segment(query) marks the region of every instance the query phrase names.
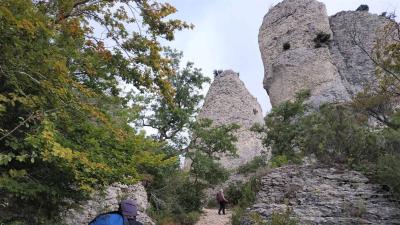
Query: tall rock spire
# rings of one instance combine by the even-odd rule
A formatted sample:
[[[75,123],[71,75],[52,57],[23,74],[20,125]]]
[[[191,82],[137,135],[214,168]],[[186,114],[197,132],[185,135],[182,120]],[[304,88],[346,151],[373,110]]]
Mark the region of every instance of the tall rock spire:
[[[296,93],[304,89],[309,89],[311,93],[311,102],[317,105],[326,102],[340,102],[347,101],[365,86],[376,83],[374,76],[375,66],[370,57],[373,50],[378,29],[383,27],[389,20],[385,17],[371,14],[366,11],[353,11],[341,12],[329,18],[324,4],[315,0],[285,0],[272,8],[265,16],[259,34],[259,45],[264,65],[264,87],[268,92],[272,105],[276,106],[285,101],[293,99]]]
[[[199,114],[198,118],[207,118],[213,120],[213,124],[216,126],[226,124],[235,123],[241,126],[237,133],[238,141],[236,145],[238,150],[239,157],[237,158],[226,156],[222,156],[220,161],[223,166],[228,169],[233,169],[253,159],[255,156],[269,153],[262,145],[261,140],[257,138],[257,134],[249,130],[255,123],[264,124],[262,110],[256,98],[252,96],[246,88],[244,84],[239,78],[239,74],[234,72],[231,70],[227,70],[216,76],[208,91],[203,107]]]

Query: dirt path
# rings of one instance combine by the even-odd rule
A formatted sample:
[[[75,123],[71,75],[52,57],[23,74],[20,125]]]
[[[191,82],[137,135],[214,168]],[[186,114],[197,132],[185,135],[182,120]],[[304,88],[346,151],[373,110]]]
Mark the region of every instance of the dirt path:
[[[226,215],[218,215],[218,209],[203,209],[203,213],[200,218],[196,225],[230,225],[231,223],[231,219],[232,213],[230,210],[226,210]]]

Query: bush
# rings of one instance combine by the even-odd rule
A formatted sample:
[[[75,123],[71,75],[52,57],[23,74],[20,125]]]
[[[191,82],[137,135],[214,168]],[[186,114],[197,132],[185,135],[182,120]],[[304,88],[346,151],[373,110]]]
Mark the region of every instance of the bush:
[[[319,32],[315,38],[313,40],[315,44],[315,48],[319,48],[321,47],[328,46],[331,40],[330,41],[331,35],[323,32]]]
[[[245,164],[240,166],[238,169],[238,173],[241,174],[247,174],[255,172],[261,167],[263,167],[267,165],[266,158],[263,156],[255,156],[253,160]]]
[[[400,199],[400,156],[398,155],[392,155],[388,154],[380,157],[377,164],[377,176],[380,182],[381,183],[387,185],[395,196]]]
[[[240,207],[236,207],[233,209],[232,218],[232,225],[241,225],[241,220],[243,217],[245,213],[245,208]]]
[[[267,224],[270,225],[297,225],[297,220],[290,218],[291,212],[292,211],[288,210],[287,211],[283,213],[279,213],[275,212],[271,215],[271,221]]]
[[[258,178],[252,178],[249,182],[245,183],[240,183],[231,184],[227,189],[225,192],[228,199],[231,204],[240,206],[241,207],[246,207],[248,206],[255,201],[256,197],[256,193],[260,190],[261,186],[261,180]]]
[[[291,164],[299,164],[302,162],[301,159],[302,158],[299,153],[295,155],[291,155],[290,160],[287,155],[276,155],[271,158],[270,165],[271,168],[276,168],[286,165],[293,163]]]
[[[360,5],[356,10],[357,11],[369,11],[369,6],[364,4]]]
[[[285,51],[290,49],[291,47],[290,43],[289,42],[285,42],[283,45],[283,50]]]
[[[244,216],[246,208],[253,204],[256,199],[256,194],[261,188],[261,180],[257,177],[253,177],[249,182],[242,184],[243,183],[234,184],[230,185],[226,191],[227,196],[229,201],[234,205],[235,205],[232,216],[232,225],[239,225],[242,217]]]

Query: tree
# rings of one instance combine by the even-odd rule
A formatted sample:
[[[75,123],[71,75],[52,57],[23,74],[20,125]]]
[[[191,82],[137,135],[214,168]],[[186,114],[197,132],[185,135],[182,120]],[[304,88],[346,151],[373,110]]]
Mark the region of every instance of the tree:
[[[127,124],[137,119],[137,109],[128,107],[129,99],[124,98],[119,88],[120,81],[133,85],[137,91],[157,93],[170,105],[174,104],[175,91],[168,78],[176,73],[171,57],[165,54],[162,39],[169,41],[174,39],[174,31],[192,27],[182,21],[165,18],[176,11],[170,4],[147,0],[59,0],[53,1],[3,0],[0,5],[0,116],[0,223],[41,224],[56,224],[61,207],[68,206],[68,200],[77,201],[86,197],[93,191],[114,182],[135,183],[143,177],[147,168],[168,166],[177,163],[177,157],[168,157],[159,151],[163,144],[146,137]]]
[[[194,67],[193,63],[187,63],[185,67],[180,70],[179,67],[182,57],[182,53],[168,49],[167,51],[168,55],[172,60],[173,67],[175,68],[176,74],[170,77],[169,81],[172,85],[175,91],[174,104],[172,105],[167,102],[166,99],[158,95],[150,94],[143,96],[136,96],[133,103],[142,108],[142,112],[140,123],[137,125],[152,128],[156,130],[155,139],[162,141],[169,141],[171,145],[178,149],[188,145],[189,140],[187,136],[191,125],[195,122],[197,114],[200,108],[200,104],[204,97],[201,92],[204,85],[209,83],[210,79],[202,74],[201,70]]]
[[[239,129],[239,125],[235,124],[227,124],[219,126],[212,126],[212,120],[208,119],[201,119],[192,125],[190,144],[185,151],[186,152],[185,157],[191,161],[190,170],[191,175],[194,177],[194,182],[197,183],[200,179],[209,183],[215,184],[225,180],[227,175],[223,168],[217,163],[214,161],[220,159],[221,155],[237,156],[235,142],[238,142],[234,132]]]
[[[399,105],[400,91],[400,24],[393,19],[389,19],[386,25],[379,34],[372,54],[366,51],[363,45],[354,37],[354,42],[373,61],[376,66],[376,71],[377,85],[372,86],[368,86],[353,99],[353,107],[377,120],[381,124],[396,130],[400,128],[400,113],[397,106]]]

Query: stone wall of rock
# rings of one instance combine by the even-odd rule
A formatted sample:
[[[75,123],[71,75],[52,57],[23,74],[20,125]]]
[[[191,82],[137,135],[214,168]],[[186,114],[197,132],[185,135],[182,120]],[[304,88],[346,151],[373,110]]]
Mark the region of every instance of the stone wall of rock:
[[[329,18],[324,4],[314,0],[285,0],[272,8],[265,16],[259,34],[259,44],[265,70],[264,86],[268,93],[271,100],[271,104],[275,106],[285,101],[293,99],[296,93],[304,89],[311,89],[311,102],[317,105],[324,102],[340,102],[347,101],[365,85],[374,81],[374,73],[375,67],[369,56],[374,46],[377,29],[382,27],[388,20],[384,17],[371,14],[366,11],[354,11],[342,12]],[[323,40],[319,35],[328,35],[329,39]]]
[[[269,155],[269,151],[263,147],[261,141],[254,132],[250,131],[250,129],[255,123],[264,124],[262,110],[256,98],[252,96],[246,88],[243,82],[240,80],[239,75],[231,70],[227,70],[216,76],[207,93],[204,104],[197,118],[207,118],[212,120],[215,126],[233,123],[235,123],[241,126],[237,133],[238,141],[236,145],[239,157],[236,158],[227,156],[222,156],[220,161],[223,166],[228,169],[233,169],[248,162],[258,155],[265,154]]]
[[[364,176],[357,172],[324,167],[306,166],[286,166],[272,170],[268,175],[262,177],[262,189],[257,195],[257,201],[248,211],[248,215],[255,213],[261,216],[263,219],[268,220],[273,212],[281,213],[287,210],[293,211],[291,216],[296,219],[301,224],[378,224],[382,225],[389,224],[400,224],[400,202],[394,199],[381,185],[373,184]],[[244,218],[241,224],[246,225],[252,224],[249,216]]]
[[[73,209],[66,210],[62,215],[62,218],[65,218],[64,221],[67,225],[88,224],[93,218],[102,213],[118,210],[118,204],[121,200],[125,199],[129,199],[136,200],[138,207],[138,213],[137,220],[141,222],[145,225],[153,225],[155,224],[149,216],[145,212],[149,205],[147,198],[147,194],[142,184],[131,185],[127,186],[127,185],[116,184],[107,188],[104,193],[100,194],[101,193],[94,194],[92,198]]]
[[[321,32],[332,35],[327,14],[326,9],[324,4],[314,0],[285,0],[271,9],[264,18],[259,35],[259,44],[265,70],[264,86],[268,92],[272,105],[275,106],[283,102],[294,98],[295,94],[299,91],[305,89],[310,89],[315,103],[327,101],[344,101],[349,99],[348,94],[342,82],[337,69],[333,63],[327,46],[316,48],[313,39]]]
[[[333,61],[339,72],[349,93],[353,95],[361,90],[365,86],[370,85],[374,85],[375,81],[375,72],[376,66],[369,56],[373,56],[373,50],[377,36],[384,27],[388,20],[387,18],[370,13],[367,11],[343,11],[329,18],[331,28],[333,32],[332,44],[330,46],[330,50]]]

